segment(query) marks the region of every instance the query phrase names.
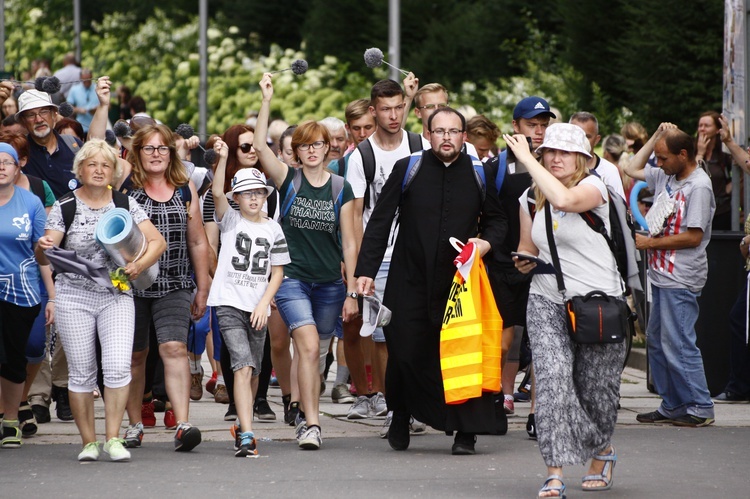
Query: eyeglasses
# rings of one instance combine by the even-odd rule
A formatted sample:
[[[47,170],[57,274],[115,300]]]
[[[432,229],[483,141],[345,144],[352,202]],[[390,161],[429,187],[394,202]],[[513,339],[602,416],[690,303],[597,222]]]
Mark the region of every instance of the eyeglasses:
[[[51,116],[52,110],[45,108],[35,113],[31,112],[24,113],[22,116],[24,120],[31,121],[35,121],[37,117],[41,117],[42,119],[46,119]]]
[[[248,153],[253,149],[253,145],[248,143],[244,143],[239,145],[239,149],[240,149],[242,153]]]
[[[297,146],[298,150],[307,151],[311,147],[316,150],[322,149],[325,145],[325,141],[316,141],[311,144],[300,144]]]
[[[165,145],[157,146],[147,145],[142,147],[142,151],[149,155],[153,155],[155,151],[158,151],[159,155],[167,155],[170,151],[170,147]]]
[[[432,110],[440,108],[444,108],[448,106],[448,104],[446,103],[438,103],[436,104],[429,104],[422,106],[418,106],[417,109],[423,110],[425,109]]]
[[[254,197],[266,197],[268,193],[266,189],[255,189],[251,190],[245,190],[237,194],[244,199],[250,199]]]
[[[7,168],[18,165],[14,161],[4,160],[5,161],[0,161],[0,165]]]
[[[456,128],[447,130],[443,129],[436,129],[431,131],[430,133],[436,135],[436,136],[441,138],[447,135],[449,138],[453,136],[457,136],[463,133],[463,130],[455,129]]]

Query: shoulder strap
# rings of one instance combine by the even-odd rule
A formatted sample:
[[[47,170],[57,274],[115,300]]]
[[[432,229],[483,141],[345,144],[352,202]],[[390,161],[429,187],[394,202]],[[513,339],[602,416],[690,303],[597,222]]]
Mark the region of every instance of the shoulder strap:
[[[115,207],[124,209],[128,211],[130,207],[129,202],[129,196],[119,191],[112,189],[112,193],[113,201]]]
[[[363,169],[366,182],[366,187],[364,195],[364,207],[369,209],[370,203],[369,188],[374,179],[375,173],[375,165],[376,161],[373,149],[369,139],[365,139],[356,147],[359,149],[362,159]]]
[[[342,204],[343,198],[344,184],[344,180],[343,176],[337,175],[332,175],[331,177],[332,187],[332,196],[334,203],[334,208],[336,219],[338,220],[340,211]]]
[[[421,135],[417,134],[413,132],[407,131],[407,134],[410,152],[413,153],[420,151],[424,149],[422,140]]]
[[[295,170],[293,178],[291,182],[289,183],[285,197],[281,207],[281,217],[285,217],[291,207],[299,189],[301,185],[301,178],[302,172],[301,167]]]
[[[337,174],[345,178],[346,174],[347,164],[348,163],[347,158],[348,155],[342,157],[337,160]]]
[[[420,150],[410,155],[409,160],[404,177],[402,184],[402,194],[406,191],[421,167],[422,155],[422,151]]]
[[[190,189],[189,183],[183,185],[178,188],[184,204],[186,209],[187,214],[189,219],[191,218],[190,211],[190,207],[192,199],[192,193]]]
[[[43,206],[45,206],[46,201],[46,197],[43,180],[39,178],[32,175],[26,175],[29,182],[30,187],[30,191],[35,195],[41,200]]]
[[[73,154],[76,154],[80,150],[81,144],[79,143],[79,139],[71,135],[64,134],[57,136],[62,139],[63,143],[68,147]]]
[[[565,286],[559,258],[554,238],[552,227],[551,211],[549,208],[549,203],[546,203],[547,205],[544,211],[547,238],[552,258],[552,262],[555,272],[558,288],[565,301]]]
[[[67,238],[67,234],[71,226],[75,216],[76,206],[77,202],[73,190],[61,196],[58,200],[60,207],[65,230],[65,233],[59,247],[63,247]]]
[[[533,191],[534,190],[530,187],[527,192],[527,204],[530,216],[533,222],[536,212],[536,201],[533,195],[532,196]]]
[[[480,193],[482,202],[484,202],[486,195],[486,182],[485,165],[477,158],[471,155],[469,155],[472,161],[475,177]]]
[[[507,150],[503,150],[499,155],[498,160],[498,169],[496,174],[495,183],[498,195],[500,193],[504,180],[506,174],[507,166]]]

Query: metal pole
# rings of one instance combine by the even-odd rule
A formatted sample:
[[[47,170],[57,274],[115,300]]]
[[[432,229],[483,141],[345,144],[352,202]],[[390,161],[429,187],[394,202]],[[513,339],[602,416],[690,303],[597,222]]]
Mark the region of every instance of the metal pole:
[[[207,48],[208,0],[200,0],[199,5],[199,21],[200,43],[199,51],[200,67],[199,98],[199,137],[202,142],[207,138],[207,62]]]
[[[0,2],[0,71],[5,71],[5,8],[5,1]]]
[[[80,6],[80,0],[73,0],[74,20],[75,46],[75,54],[76,60],[80,65],[81,61],[81,29]]]
[[[400,0],[389,0],[389,53],[388,62],[396,67],[401,67],[400,58]],[[397,69],[390,67],[389,74],[390,78],[396,81],[400,81],[400,74]]]

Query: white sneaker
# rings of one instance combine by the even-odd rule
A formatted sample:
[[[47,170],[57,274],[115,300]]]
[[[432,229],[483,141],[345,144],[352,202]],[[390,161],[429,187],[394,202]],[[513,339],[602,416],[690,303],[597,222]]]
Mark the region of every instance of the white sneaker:
[[[365,396],[358,396],[356,401],[354,403],[350,408],[347,414],[347,419],[365,419],[369,417],[370,413],[370,399]]]
[[[383,425],[380,430],[379,434],[380,438],[385,439],[387,438],[393,415],[393,411],[388,411]]]
[[[419,421],[414,418],[415,417],[410,416],[409,430],[411,434],[417,434],[422,433],[426,431],[426,424]]]
[[[115,462],[122,461],[129,461],[131,457],[130,452],[124,447],[124,440],[116,437],[113,437],[104,444],[103,449],[104,453],[108,455],[110,460]]]
[[[301,449],[310,450],[315,450],[319,449],[322,443],[322,440],[320,428],[317,426],[311,426],[304,431],[298,438],[298,444]]]
[[[374,396],[370,398],[370,415],[374,417],[380,417],[385,416],[388,412],[386,402],[384,396],[381,392],[377,392]]]
[[[99,457],[100,453],[99,444],[98,442],[90,442],[84,446],[82,451],[78,454],[78,460],[82,462],[93,461],[97,461]]]

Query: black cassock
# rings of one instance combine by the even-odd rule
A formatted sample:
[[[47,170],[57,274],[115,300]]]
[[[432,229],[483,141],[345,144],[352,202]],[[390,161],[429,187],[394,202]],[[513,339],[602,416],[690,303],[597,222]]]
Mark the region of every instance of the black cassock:
[[[420,168],[406,191],[402,193],[402,185],[409,158],[398,161],[384,186],[365,231],[355,275],[375,278],[389,240],[391,224],[397,213],[400,226],[395,244],[383,301],[392,311],[392,322],[384,328],[389,356],[386,373],[386,399],[389,410],[406,410],[417,419],[439,430],[478,433],[493,433],[495,428],[495,411],[493,397],[488,394],[459,405],[446,405],[444,396],[439,353],[440,330],[450,287],[456,271],[453,261],[458,252],[448,243],[451,236],[464,242],[480,233],[494,247],[499,247],[507,227],[507,222],[490,179],[484,202],[469,155],[463,153],[448,167],[429,150],[425,150]]]

